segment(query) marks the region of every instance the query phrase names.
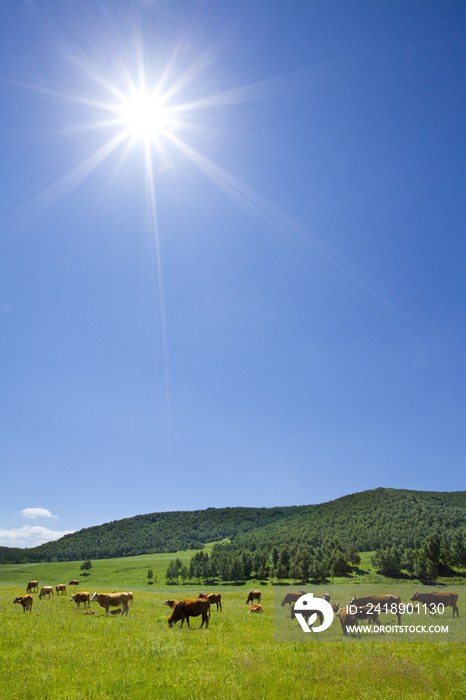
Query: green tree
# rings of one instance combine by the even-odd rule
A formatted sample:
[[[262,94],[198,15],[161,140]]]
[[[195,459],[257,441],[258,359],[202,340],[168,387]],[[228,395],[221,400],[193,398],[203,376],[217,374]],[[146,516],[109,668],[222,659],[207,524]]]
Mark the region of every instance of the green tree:
[[[83,571],[87,572],[92,568],[92,564],[91,560],[88,559],[81,564],[80,570]]]

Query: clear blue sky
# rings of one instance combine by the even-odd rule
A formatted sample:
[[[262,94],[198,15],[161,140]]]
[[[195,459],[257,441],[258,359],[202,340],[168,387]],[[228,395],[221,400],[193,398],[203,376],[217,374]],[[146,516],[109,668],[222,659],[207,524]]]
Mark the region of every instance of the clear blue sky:
[[[63,532],[146,512],[231,506],[268,506],[317,503],[378,486],[427,490],[466,490],[465,182],[466,8],[464,2],[238,0],[0,1],[0,31],[0,207],[1,439],[0,544],[30,546]]]

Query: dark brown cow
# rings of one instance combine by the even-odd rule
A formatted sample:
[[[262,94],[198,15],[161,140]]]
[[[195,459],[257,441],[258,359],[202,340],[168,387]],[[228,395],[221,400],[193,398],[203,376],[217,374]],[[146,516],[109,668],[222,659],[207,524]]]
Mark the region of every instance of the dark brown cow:
[[[50,599],[50,595],[54,596],[53,587],[51,586],[45,586],[40,589],[39,595],[39,599],[41,599],[47,595]]]
[[[250,591],[246,600],[245,603],[253,603],[256,599],[260,604],[261,600],[261,591],[256,590],[254,591]]]
[[[105,594],[97,594],[95,591],[90,602],[97,601],[101,607],[105,608],[106,612],[106,616],[108,616],[110,607],[116,607],[121,604],[123,607],[123,614],[127,616],[129,609],[129,601],[133,595],[128,592],[124,592]]]
[[[38,580],[34,580],[32,581],[31,581],[27,584],[26,593],[29,593],[34,590],[39,591],[39,584]]]
[[[248,612],[249,613],[264,613],[263,608],[261,604],[251,604],[250,608]]]
[[[117,608],[116,610],[112,610],[111,609],[110,614],[115,615],[120,615],[122,612],[122,608]]]
[[[222,611],[221,597],[221,593],[212,593],[206,594],[202,593],[197,597],[201,598],[205,598],[208,599],[211,604],[211,605],[216,604],[216,609],[218,612],[218,610]]]
[[[322,625],[323,621],[323,613],[319,610],[306,610],[305,613],[302,611],[298,611],[302,614],[305,614],[307,619],[307,623],[309,624],[309,619],[312,614],[316,613],[318,617],[319,621],[319,625]],[[292,620],[296,617],[296,613],[294,609],[294,604],[293,604],[290,609],[290,616]]]
[[[439,604],[442,604],[446,607],[451,606],[453,611],[452,617],[454,617],[456,612],[457,617],[459,617],[459,613],[457,605],[458,595],[457,593],[449,591],[444,592],[438,591],[440,592],[422,593],[417,592],[411,597],[411,601],[427,605],[431,616],[436,615],[436,611]],[[429,606],[432,605],[436,607],[432,610]]]
[[[18,603],[22,605],[23,607],[23,612],[29,611],[32,612],[33,599],[33,595],[27,595],[20,597],[16,597],[13,603]]]
[[[399,607],[401,603],[401,599],[400,596],[393,594],[385,595],[359,597],[357,599],[354,595],[350,601],[350,605],[363,606],[367,605],[380,606],[380,611],[390,614],[396,614],[398,623],[398,625],[401,625],[401,615]],[[392,608],[394,606],[394,611]]]
[[[62,593],[66,594],[66,585],[64,584],[59,584],[55,586],[55,588],[57,595],[61,592],[64,592]]]
[[[171,615],[168,619],[168,624],[170,628],[178,621],[181,620],[181,628],[186,620],[188,626],[190,628],[189,617],[195,617],[202,615],[201,629],[205,623],[207,629],[210,615],[210,603],[208,599],[202,598],[200,599],[190,599],[182,600],[175,604]]]
[[[287,604],[289,604],[290,608],[301,596],[305,594],[305,591],[295,591],[297,592],[287,593],[281,603],[281,607],[283,607]]]
[[[71,580],[68,584],[68,586],[72,585],[75,586],[79,586],[80,583],[79,580]]]
[[[90,606],[90,593],[88,592],[79,592],[70,596],[70,601],[72,601],[76,602],[78,609],[80,606],[80,602],[84,603],[84,607],[85,609],[86,605],[87,602],[89,608]]]

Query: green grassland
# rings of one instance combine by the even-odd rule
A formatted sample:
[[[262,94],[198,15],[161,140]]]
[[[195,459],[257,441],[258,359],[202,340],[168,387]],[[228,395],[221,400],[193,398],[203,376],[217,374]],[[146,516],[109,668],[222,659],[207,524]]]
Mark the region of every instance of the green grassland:
[[[162,604],[166,597],[186,598],[196,596],[204,586],[164,586],[166,565],[175,556],[188,562],[192,551],[94,561],[90,576],[82,579],[79,562],[0,566],[0,700],[123,700],[210,698],[268,698],[325,699],[350,698],[386,700],[391,699],[466,698],[465,644],[459,643],[391,643],[387,640],[344,639],[341,634],[334,643],[277,642],[274,638],[274,585],[261,586],[264,615],[249,615],[245,603],[247,587],[219,586],[214,590],[222,592],[223,612],[212,611],[208,630],[199,629],[200,618],[191,620],[191,626],[168,628],[167,619],[170,611]],[[28,580],[38,578],[42,583],[53,585],[80,577],[80,590],[134,590],[134,599],[128,617],[105,616],[105,611],[92,602],[96,615],[86,615],[65,595],[39,601],[35,593],[32,613],[24,613],[21,606],[12,604],[14,597],[23,594]],[[320,590],[331,589],[332,598],[338,599],[339,583],[334,582]],[[147,568],[152,568],[158,579],[153,586],[147,584]]]

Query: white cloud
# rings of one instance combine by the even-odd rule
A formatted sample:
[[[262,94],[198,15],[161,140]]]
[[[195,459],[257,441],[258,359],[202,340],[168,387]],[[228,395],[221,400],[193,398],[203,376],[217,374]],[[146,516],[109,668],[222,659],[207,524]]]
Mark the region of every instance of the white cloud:
[[[40,517],[57,518],[58,516],[53,515],[49,510],[42,508],[26,508],[20,512],[26,517],[31,519],[35,519],[36,517]]]
[[[35,526],[25,525],[18,529],[4,530],[0,528],[0,546],[17,547],[34,547],[49,541],[55,541],[66,534],[70,534],[75,531],[56,531],[50,530],[42,526]]]

